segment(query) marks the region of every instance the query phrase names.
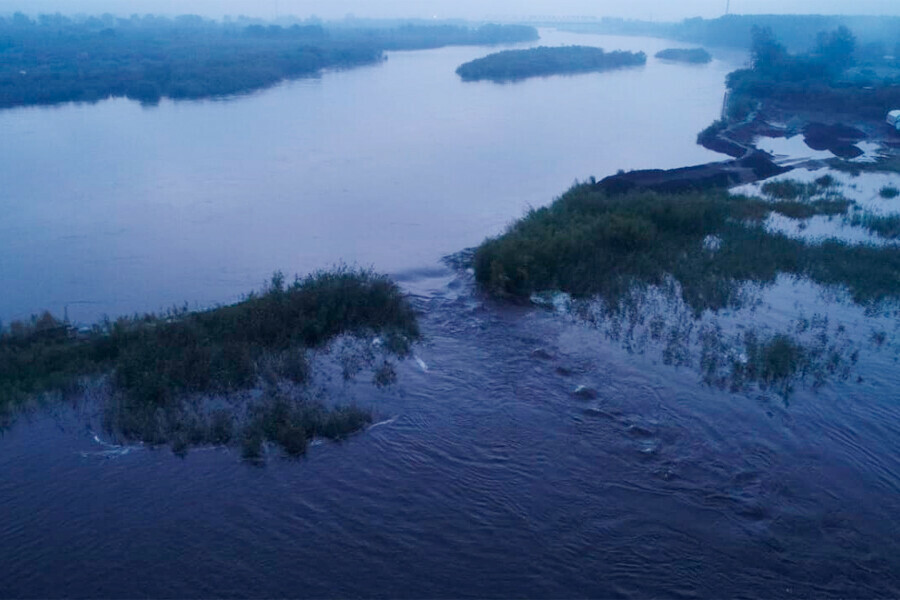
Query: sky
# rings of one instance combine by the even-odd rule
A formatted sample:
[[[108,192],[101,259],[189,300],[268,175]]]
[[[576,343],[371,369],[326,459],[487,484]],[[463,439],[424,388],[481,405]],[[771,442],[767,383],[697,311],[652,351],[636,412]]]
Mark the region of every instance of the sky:
[[[475,20],[490,19],[520,19],[532,17],[569,16],[601,17],[608,16],[654,20],[675,20],[696,16],[711,18],[723,15],[729,0],[398,0],[0,0],[0,14],[20,11],[30,14],[57,12],[68,14],[97,14],[107,12],[124,16],[136,13],[177,14],[197,14],[217,18],[242,15],[265,18],[293,15],[300,17],[316,16],[326,19],[337,19],[352,14],[358,17],[387,18],[463,18]],[[740,14],[778,14],[791,13],[900,15],[900,0],[730,0],[730,12]]]

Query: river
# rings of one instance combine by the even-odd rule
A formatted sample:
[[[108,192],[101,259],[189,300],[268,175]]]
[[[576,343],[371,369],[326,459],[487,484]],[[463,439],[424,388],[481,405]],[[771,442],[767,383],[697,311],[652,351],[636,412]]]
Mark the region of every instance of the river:
[[[799,388],[789,401],[762,391],[732,393],[700,384],[696,369],[663,364],[656,352],[634,352],[579,321],[539,308],[504,305],[479,295],[468,274],[445,267],[438,258],[496,233],[529,206],[544,205],[574,180],[626,168],[679,166],[716,157],[694,145],[695,133],[718,115],[728,61],[701,67],[657,64],[651,57],[644,69],[505,85],[460,83],[451,70],[485,49],[454,48],[392,55],[382,66],[334,73],[225,102],[169,103],[146,109],[125,101],[0,113],[0,129],[18,141],[3,146],[2,179],[11,182],[0,241],[3,280],[16,283],[2,299],[5,318],[80,300],[99,304],[69,304],[81,319],[186,301],[200,306],[237,297],[275,269],[303,272],[339,260],[369,264],[397,275],[420,314],[425,340],[399,368],[399,384],[381,391],[365,381],[332,384],[335,397],[374,408],[378,425],[344,442],[317,445],[300,461],[271,456],[262,467],[245,464],[236,449],[199,449],[180,459],[167,449],[111,446],[98,428],[91,403],[53,405],[22,417],[0,439],[0,597],[156,597],[870,597],[900,596],[900,437],[896,354],[864,350],[852,377]],[[545,33],[545,43],[575,42],[654,52],[666,42]],[[841,315],[852,331],[871,326],[863,311],[846,307]],[[572,394],[580,384],[597,390],[595,399]],[[785,283],[767,295],[767,300],[795,289]]]
[[[0,111],[0,212],[0,282],[0,320],[23,319],[44,308],[82,322],[137,311],[155,311],[186,303],[195,308],[238,299],[280,269],[289,276],[346,262],[394,274],[432,268],[440,257],[478,243],[523,214],[528,207],[547,204],[575,181],[635,168],[668,168],[711,160],[719,156],[695,144],[695,134],[719,116],[726,75],[742,57],[729,54],[707,66],[660,64],[651,55],[672,43],[650,39],[604,37],[543,31],[541,44],[592,44],[611,49],[645,50],[649,57],[647,67],[582,76],[534,79],[511,85],[462,82],[454,72],[457,65],[492,51],[486,48],[459,47],[417,52],[396,52],[378,66],[327,73],[320,78],[296,81],[230,101],[164,102],[151,108],[123,99],[90,104]]]

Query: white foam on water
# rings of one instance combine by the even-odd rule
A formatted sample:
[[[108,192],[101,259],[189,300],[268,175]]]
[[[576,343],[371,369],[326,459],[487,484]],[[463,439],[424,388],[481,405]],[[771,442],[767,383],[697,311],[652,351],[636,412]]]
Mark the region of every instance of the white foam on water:
[[[112,459],[127,455],[134,451],[140,450],[144,448],[143,444],[133,445],[119,445],[107,442],[101,439],[97,433],[92,433],[92,440],[105,449],[93,452],[87,451],[79,452],[83,458],[96,457]]]
[[[393,423],[397,420],[398,416],[394,416],[386,420],[372,424],[367,429],[367,431],[371,430],[377,427],[385,425],[389,425]]]

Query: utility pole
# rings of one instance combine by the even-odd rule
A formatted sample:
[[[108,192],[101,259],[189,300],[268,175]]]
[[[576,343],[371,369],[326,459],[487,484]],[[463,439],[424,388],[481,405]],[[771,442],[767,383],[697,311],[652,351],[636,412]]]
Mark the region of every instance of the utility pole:
[[[730,0],[726,0],[726,8],[725,15],[727,16],[730,12]]]

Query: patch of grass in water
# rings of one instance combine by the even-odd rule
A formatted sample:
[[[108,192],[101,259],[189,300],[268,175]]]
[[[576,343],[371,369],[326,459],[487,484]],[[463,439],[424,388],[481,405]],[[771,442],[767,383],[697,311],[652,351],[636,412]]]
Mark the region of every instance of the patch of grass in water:
[[[893,186],[884,186],[879,190],[879,194],[881,198],[887,199],[891,199],[895,198],[900,194],[900,190]]]
[[[824,190],[830,188],[837,187],[839,184],[835,178],[829,174],[826,174],[816,179],[814,182],[819,188]]]
[[[822,199],[811,201],[786,201],[772,202],[771,207],[772,211],[790,218],[801,220],[808,219],[814,216],[821,215],[827,216],[842,215],[846,213],[852,202],[846,199]]]
[[[382,353],[405,357],[420,335],[415,314],[397,286],[386,277],[367,271],[340,268],[319,272],[289,284],[277,273],[266,290],[235,304],[197,312],[178,311],[162,316],[149,315],[103,322],[84,335],[47,313],[26,323],[16,322],[0,334],[0,410],[7,413],[37,393],[71,386],[81,376],[110,373],[111,392],[104,411],[104,423],[110,431],[129,439],[137,439],[153,444],[171,443],[177,452],[198,444],[225,444],[238,437],[239,416],[221,408],[210,411],[189,398],[227,396],[268,383],[284,382],[301,387],[311,376],[306,351],[323,347],[342,335],[365,339],[377,336]],[[331,438],[345,433],[344,425],[358,425],[364,421],[357,413],[329,412],[320,407],[307,414],[315,416],[313,434]],[[378,383],[392,383],[390,374],[383,374]],[[287,440],[283,435],[272,441]]]
[[[855,213],[850,219],[850,224],[854,226],[862,227],[874,234],[885,239],[896,239],[900,238],[900,215],[895,214],[887,215],[878,215],[862,212],[864,213]]]
[[[881,156],[873,162],[857,162],[849,161],[837,158],[829,159],[825,161],[830,168],[856,176],[864,172],[877,172],[900,173],[900,155]]]
[[[840,185],[831,175],[825,175],[810,183],[787,179],[768,181],[762,184],[761,189],[762,193],[775,200],[792,202],[797,201],[811,202],[818,196],[828,196],[827,200],[837,201],[843,198],[834,198],[835,190]],[[821,199],[816,202],[826,201]]]
[[[269,392],[263,399],[250,408],[250,419],[244,434],[243,451],[245,458],[254,459],[259,457],[262,443],[266,441],[277,445],[283,449],[287,455],[296,457],[304,454],[311,440],[318,437],[333,440],[343,439],[371,423],[372,419],[370,413],[353,406],[347,406],[327,409],[321,404],[304,400],[298,400],[277,392]]]
[[[792,180],[778,180],[776,181],[766,181],[761,187],[761,191],[766,195],[777,199],[786,200],[794,200],[811,195],[808,185],[803,183]]]

